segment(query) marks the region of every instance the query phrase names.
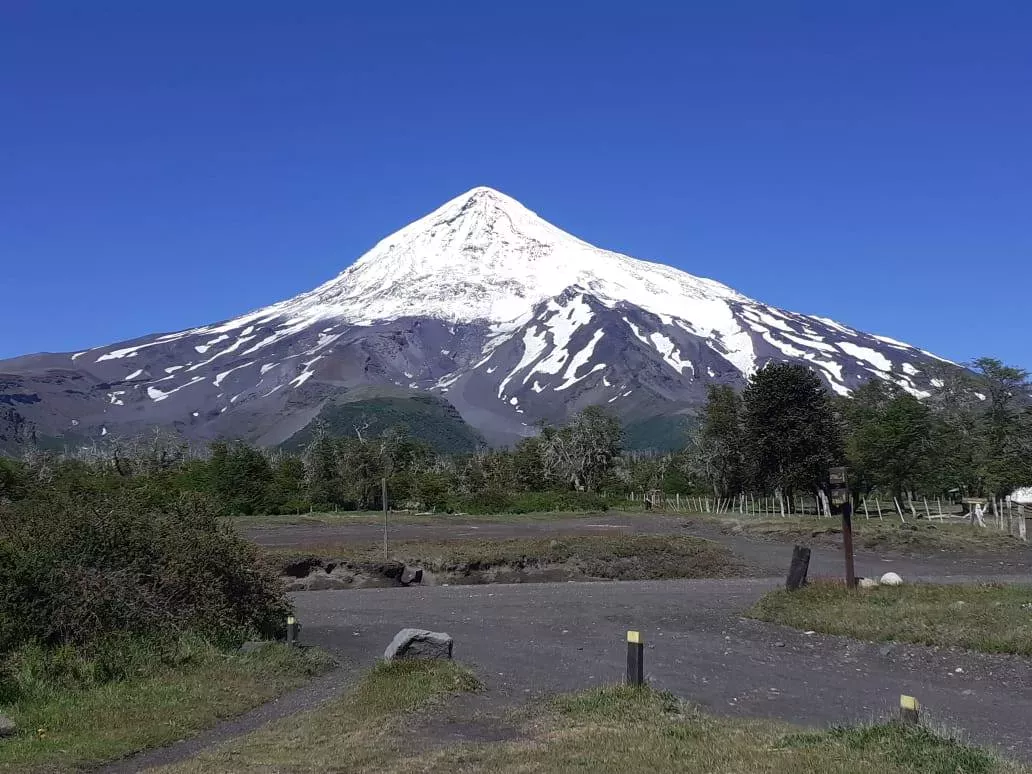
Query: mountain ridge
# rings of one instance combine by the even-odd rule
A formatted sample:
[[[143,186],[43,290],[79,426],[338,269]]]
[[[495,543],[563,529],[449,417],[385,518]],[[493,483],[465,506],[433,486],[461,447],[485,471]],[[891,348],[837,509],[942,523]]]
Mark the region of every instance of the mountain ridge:
[[[756,301],[717,281],[599,248],[554,226],[512,198],[487,187],[476,187],[384,238],[335,277],[312,290],[225,321],[71,353],[29,355],[0,362],[0,406],[8,406],[8,423],[23,434],[29,425],[47,435],[103,436],[169,424],[189,437],[276,438],[301,431],[338,393],[367,385],[391,385],[445,397],[471,426],[495,444],[531,434],[539,421],[560,421],[589,404],[606,405],[629,421],[682,413],[702,403],[708,383],[742,386],[752,372],[773,359],[807,363],[836,394],[848,394],[869,377],[889,380],[921,398],[929,393],[937,363],[950,362],[895,339],[864,333],[826,318],[791,312]]]

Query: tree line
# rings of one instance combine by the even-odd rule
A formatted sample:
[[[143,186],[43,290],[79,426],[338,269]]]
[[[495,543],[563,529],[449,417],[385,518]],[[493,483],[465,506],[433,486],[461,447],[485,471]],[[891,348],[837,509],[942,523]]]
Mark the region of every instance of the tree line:
[[[827,491],[829,467],[847,465],[851,488],[856,498],[881,490],[902,502],[916,494],[1003,497],[1032,482],[1032,403],[1028,372],[985,357],[966,370],[943,363],[931,380],[931,392],[920,399],[887,379],[873,378],[848,396],[831,396],[813,371],[801,365],[772,363],[754,374],[742,394],[722,386],[711,386],[698,431],[691,436],[687,457],[694,479],[707,482],[715,497],[728,497],[743,492],[779,493],[790,500],[795,493]]]
[[[467,512],[596,508],[630,493],[651,490],[728,498],[745,492],[786,497],[826,491],[829,467],[846,464],[856,497],[880,490],[903,501],[911,493],[1001,497],[1032,481],[1032,403],[1027,372],[986,357],[965,370],[944,364],[933,380],[931,393],[920,399],[884,379],[872,379],[847,397],[830,395],[818,375],[805,366],[773,362],[754,373],[742,393],[725,386],[710,386],[705,406],[680,451],[663,454],[625,451],[618,419],[600,407],[588,407],[562,426],[547,426],[509,448],[446,456],[397,426],[374,436],[358,432],[348,437],[317,430],[308,445],[295,452],[259,448],[241,441],[218,441],[200,450],[160,431],[147,438],[120,440],[61,454],[33,450],[19,459],[0,459],[0,500],[22,499],[43,488],[69,491],[117,491],[126,487],[159,503],[189,491],[210,495],[229,513],[292,513],[313,510],[365,510],[383,507],[383,481],[387,481],[388,507]]]

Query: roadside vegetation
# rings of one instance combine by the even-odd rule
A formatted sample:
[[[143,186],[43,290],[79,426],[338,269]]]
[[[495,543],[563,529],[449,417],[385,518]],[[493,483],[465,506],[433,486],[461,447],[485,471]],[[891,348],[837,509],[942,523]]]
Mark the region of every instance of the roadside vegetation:
[[[16,736],[0,741],[0,770],[23,772],[37,766],[65,771],[70,765],[118,757],[146,745],[165,742],[276,696],[325,666],[321,659],[274,647],[248,656],[236,651],[245,640],[276,638],[291,608],[279,577],[264,565],[258,548],[221,523],[218,503],[203,493],[179,492],[156,486],[157,476],[100,476],[84,465],[69,462],[41,466],[21,481],[17,499],[0,500],[0,713],[15,721]]]
[[[819,581],[794,592],[778,591],[769,593],[747,612],[751,617],[800,629],[873,641],[896,641],[935,646],[949,646],[991,653],[1005,653],[1032,656],[1032,587],[996,584],[963,585],[957,584],[916,584],[849,591],[843,584]]]
[[[829,774],[1016,774],[1025,770],[988,752],[922,728],[905,728],[894,723],[810,733],[778,722],[709,716],[667,694],[648,689],[604,688],[523,707],[500,717],[485,717],[482,705],[476,710],[442,704],[457,693],[477,689],[476,679],[452,664],[404,662],[375,669],[353,692],[318,711],[276,723],[184,763],[160,769],[163,774],[191,774],[212,771],[232,773],[262,770],[292,772],[332,770],[345,760],[353,772],[463,772],[486,771],[543,772],[587,771],[600,772],[765,772],[773,774],[819,771]],[[449,743],[434,722],[446,717],[448,726],[466,729],[470,737],[485,733],[485,742]]]

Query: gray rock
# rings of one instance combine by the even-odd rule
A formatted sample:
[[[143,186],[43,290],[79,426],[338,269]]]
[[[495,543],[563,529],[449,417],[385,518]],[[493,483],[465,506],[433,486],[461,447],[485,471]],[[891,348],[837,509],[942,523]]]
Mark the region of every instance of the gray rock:
[[[400,579],[403,586],[420,585],[423,577],[423,570],[419,568],[412,568],[406,567]]]
[[[887,657],[893,655],[895,651],[895,648],[893,644],[887,644],[879,647],[879,655]]]
[[[406,628],[398,632],[384,653],[384,660],[389,661],[410,658],[439,659],[452,659],[453,641],[448,633],[430,631],[421,629]]]
[[[0,715],[0,738],[11,737],[15,735],[17,731],[17,726],[13,720],[4,715]]]

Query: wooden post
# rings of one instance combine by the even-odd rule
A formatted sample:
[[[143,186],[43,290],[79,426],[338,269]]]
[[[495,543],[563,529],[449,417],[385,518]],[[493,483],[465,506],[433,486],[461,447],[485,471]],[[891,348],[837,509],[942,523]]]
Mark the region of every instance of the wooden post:
[[[869,513],[868,508],[865,497],[863,497],[862,501],[865,514],[865,518],[869,520]]]
[[[942,518],[944,514],[943,515],[941,504],[941,500],[938,496],[936,499],[937,505],[937,509],[939,517]]]
[[[845,561],[845,572],[846,586],[850,589],[855,588],[856,584],[854,565],[854,557],[852,527],[851,519],[852,515],[852,505],[850,501],[843,505],[842,512],[842,521],[843,549]]]
[[[795,545],[793,551],[789,572],[786,581],[786,589],[789,591],[796,591],[807,583],[808,568],[811,554],[811,549],[805,546],[799,545]]]
[[[879,498],[876,498],[876,506],[878,514],[878,519],[882,518],[882,512]]]
[[[643,649],[644,643],[639,631],[627,631],[627,657],[626,684],[630,686],[639,687],[644,684],[643,657]]]
[[[1020,504],[1018,510],[1018,536],[1023,542],[1027,542],[1027,534],[1026,529],[1027,529],[1024,505]]]
[[[680,502],[680,497],[679,493],[675,493],[675,506],[676,510],[680,511],[681,507]]]
[[[897,498],[893,497],[893,500],[896,506],[901,522],[905,523],[905,520],[901,506]]]
[[[384,520],[384,557],[385,561],[389,561],[390,556],[389,551],[388,520],[387,478],[383,476],[382,481],[382,500]]]
[[[927,499],[928,498],[923,498],[924,499],[924,503],[926,514],[926,516],[930,521],[931,517],[929,506]]]

